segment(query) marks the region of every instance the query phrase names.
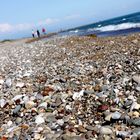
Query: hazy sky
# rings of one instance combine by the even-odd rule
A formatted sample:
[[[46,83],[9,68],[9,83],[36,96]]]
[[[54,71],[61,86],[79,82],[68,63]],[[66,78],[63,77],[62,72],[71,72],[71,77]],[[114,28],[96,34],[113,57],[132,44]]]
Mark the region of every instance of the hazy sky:
[[[0,5],[0,35],[12,35],[16,32],[23,32],[31,30],[33,28],[41,27],[45,26],[50,31],[57,30],[65,28],[69,28],[81,25],[87,24],[114,17],[140,11],[140,0],[1,0]]]

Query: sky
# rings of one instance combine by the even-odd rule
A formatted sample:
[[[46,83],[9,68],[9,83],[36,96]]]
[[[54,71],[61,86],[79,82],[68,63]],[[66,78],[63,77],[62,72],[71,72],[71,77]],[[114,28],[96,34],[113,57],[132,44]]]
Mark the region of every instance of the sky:
[[[71,28],[92,23],[103,20],[115,17],[132,13],[140,11],[140,0],[1,0],[0,5],[0,39],[3,38],[11,38],[18,35],[23,35],[23,33],[30,34],[30,33],[32,29],[41,29],[42,27],[46,28],[48,32],[58,31],[58,30]]]

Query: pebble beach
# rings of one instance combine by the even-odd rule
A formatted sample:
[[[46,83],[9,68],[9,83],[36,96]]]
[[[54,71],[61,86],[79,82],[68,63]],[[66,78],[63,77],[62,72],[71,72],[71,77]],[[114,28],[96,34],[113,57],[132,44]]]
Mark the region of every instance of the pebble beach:
[[[125,36],[105,37],[100,38],[91,36],[58,36],[29,43],[29,39],[25,39],[8,42],[0,43],[0,139],[3,140],[139,140],[140,138],[140,33]]]

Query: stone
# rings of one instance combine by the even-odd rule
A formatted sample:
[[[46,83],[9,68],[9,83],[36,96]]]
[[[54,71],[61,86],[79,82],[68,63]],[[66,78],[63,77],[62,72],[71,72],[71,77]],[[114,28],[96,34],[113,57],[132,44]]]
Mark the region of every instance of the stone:
[[[113,132],[110,128],[106,127],[101,127],[99,131],[101,133],[99,134],[106,135],[112,135],[113,133]]]
[[[87,131],[85,137],[87,139],[89,139],[93,137],[92,131]]]
[[[22,88],[22,86],[23,88],[25,84],[21,82],[17,82],[16,87]]]
[[[132,124],[136,126],[140,126],[140,118],[137,118],[132,120]]]
[[[32,101],[29,101],[25,103],[25,107],[26,109],[30,109],[34,107],[35,105],[36,104]]]
[[[87,130],[92,131],[95,129],[93,126],[88,125],[88,126],[85,127]]]
[[[46,118],[45,121],[49,123],[54,122],[56,122],[57,121],[55,115],[51,113],[46,113],[48,114],[44,117]]]
[[[34,138],[36,140],[40,140],[41,136],[41,134],[35,133]]]
[[[8,128],[9,127],[14,123],[12,121],[8,121],[7,124]]]
[[[20,127],[25,130],[29,129],[30,126],[27,124],[21,124]]]
[[[84,95],[93,94],[96,92],[93,90],[85,90],[84,93]]]
[[[0,107],[3,108],[6,104],[6,100],[4,99],[0,99]]]
[[[6,87],[10,88],[12,86],[12,82],[11,78],[7,78],[9,79],[6,79],[5,83]]]
[[[17,123],[15,124],[20,124],[22,122],[22,118],[18,117],[17,117],[15,122]]]
[[[105,121],[110,121],[112,117],[113,113],[109,113],[105,118]]]
[[[140,135],[140,127],[138,128],[136,128],[132,130],[132,133],[138,135]]]
[[[24,72],[23,77],[30,77],[31,75],[31,71],[25,73]]]
[[[139,110],[140,108],[140,104],[136,103],[138,102],[133,102],[133,104],[131,106],[130,111],[133,111],[135,108],[135,110]]]
[[[65,108],[67,110],[68,110],[72,111],[72,107],[70,105],[66,105]]]
[[[47,102],[45,102],[41,103],[38,107],[38,108],[42,108],[47,109]]]
[[[96,85],[94,88],[95,91],[97,92],[101,92],[102,90],[101,86],[100,85]]]
[[[0,84],[3,85],[4,84],[4,80],[2,79],[0,79]]]
[[[80,126],[77,128],[79,132],[84,133],[88,131],[82,126]]]
[[[44,88],[42,92],[43,97],[44,96],[48,96],[50,93],[54,91],[54,89],[52,87],[48,86],[44,87]]]
[[[98,108],[98,110],[103,112],[104,111],[108,110],[109,108],[109,106],[107,105],[100,105]]]
[[[140,84],[140,75],[135,75],[132,77],[133,81],[134,81],[138,84]]]
[[[18,114],[21,109],[21,105],[17,105],[13,111],[14,116],[15,115]]]
[[[140,104],[140,97],[137,98],[137,103]]]
[[[57,107],[61,105],[62,103],[62,102],[61,98],[57,97],[55,101],[55,106]]]
[[[84,94],[84,90],[79,91],[81,92],[76,92],[73,94],[73,98],[74,100],[78,100],[81,99],[81,98]]]
[[[38,127],[37,130],[38,134],[39,133],[43,131],[43,127]]]
[[[104,140],[111,140],[110,136],[106,135],[104,136]]]
[[[22,99],[23,96],[24,98],[24,95],[16,95],[13,99],[12,97],[12,101],[14,101]]]
[[[138,118],[140,115],[140,113],[136,111],[132,113],[134,114],[133,115]]]
[[[63,119],[59,119],[58,121],[57,119],[57,124],[61,126],[65,125],[64,124],[64,120]]]
[[[80,136],[74,135],[76,136],[71,136],[67,134],[64,134],[62,137],[63,140],[86,140]]]
[[[43,119],[42,115],[38,115],[37,117],[36,115],[35,122],[38,126],[39,125],[45,122],[44,117]]]
[[[140,71],[140,65],[137,65],[137,66]]]
[[[135,44],[137,44],[139,41],[136,39],[135,38],[132,42]]]
[[[139,93],[140,91],[140,86],[137,86],[136,89]]]
[[[130,135],[130,133],[125,131],[117,131],[117,135],[124,138]]]
[[[121,113],[116,111],[116,113],[115,111],[112,115],[112,119],[115,119],[116,120],[121,118]]]

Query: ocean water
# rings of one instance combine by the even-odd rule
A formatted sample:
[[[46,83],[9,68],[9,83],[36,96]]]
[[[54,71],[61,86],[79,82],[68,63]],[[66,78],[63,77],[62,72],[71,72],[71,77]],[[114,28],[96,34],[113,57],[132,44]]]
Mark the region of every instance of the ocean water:
[[[110,36],[121,35],[125,35],[131,33],[140,32],[140,12],[138,12],[136,13],[119,17],[103,21],[102,21],[95,23],[79,27],[68,30],[60,34],[71,35],[80,35],[97,34],[99,36]]]

